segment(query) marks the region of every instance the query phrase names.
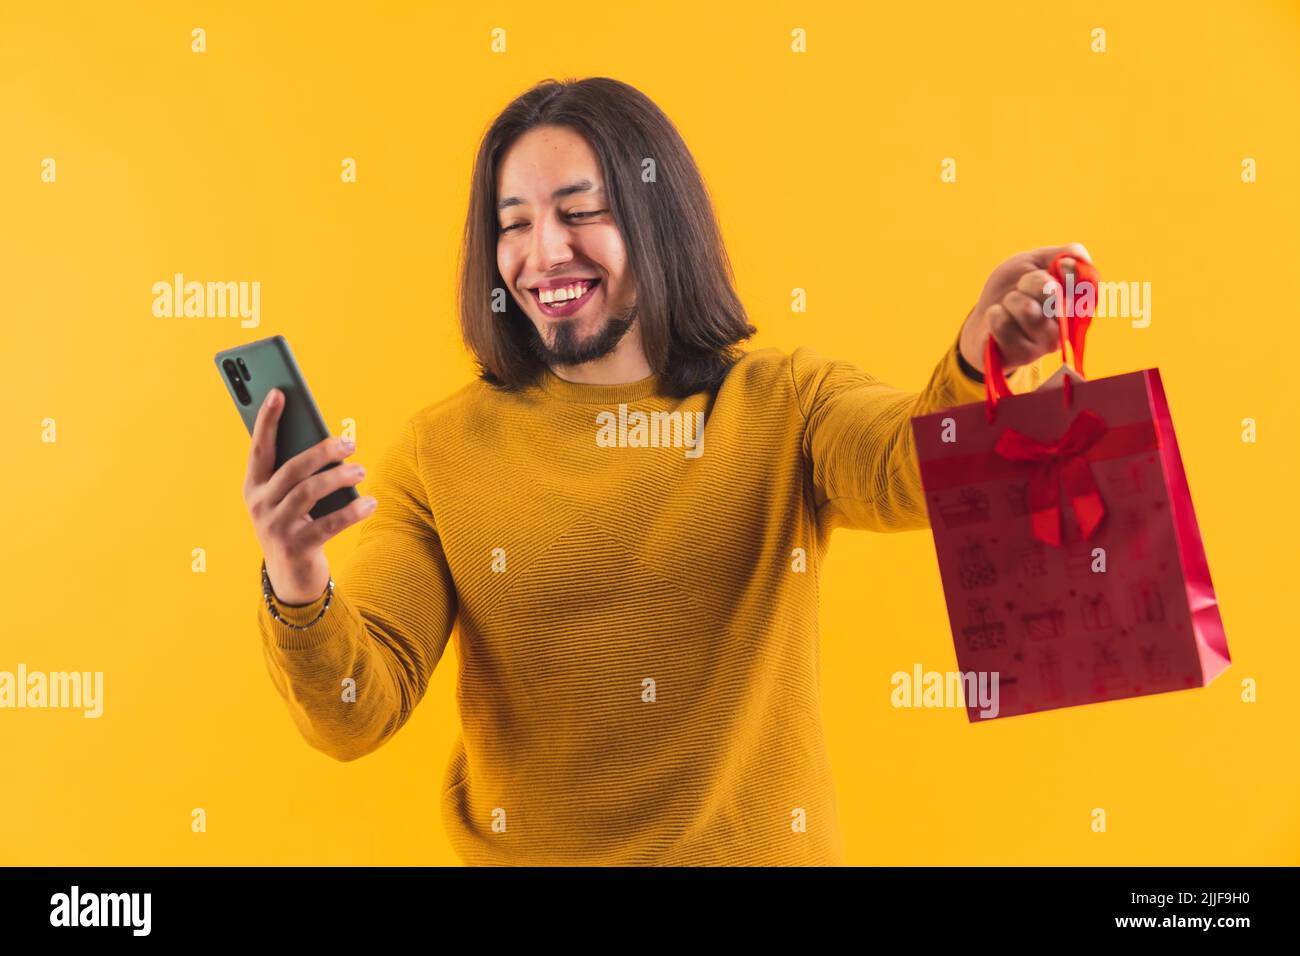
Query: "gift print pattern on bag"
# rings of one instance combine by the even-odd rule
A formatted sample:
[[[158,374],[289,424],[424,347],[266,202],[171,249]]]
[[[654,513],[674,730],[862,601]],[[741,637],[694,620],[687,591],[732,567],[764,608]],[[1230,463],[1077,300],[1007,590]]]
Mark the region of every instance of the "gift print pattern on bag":
[[[972,598],[969,602],[969,623],[962,628],[962,633],[968,647],[973,651],[979,651],[1002,647],[1006,645],[1006,625],[994,615],[991,599],[983,598]]]
[[[961,579],[963,588],[970,589],[993,586],[997,581],[996,567],[986,550],[983,538],[968,538],[967,543],[961,550]]]
[[[1036,674],[1042,699],[1047,702],[1059,702],[1065,700],[1066,695],[1065,686],[1060,667],[1060,655],[1048,644],[1036,658]]]
[[[1070,577],[1092,580],[1094,573],[1093,566],[1096,559],[1093,553],[1095,545],[1079,540],[1077,540],[1066,546],[1066,567],[1067,573]]]
[[[1146,561],[1152,558],[1153,554],[1149,538],[1149,522],[1137,509],[1127,509],[1123,521],[1126,544],[1126,557],[1131,561]],[[1158,503],[1152,506],[1157,507]]]
[[[1171,672],[1167,655],[1165,651],[1158,643],[1140,645],[1139,649],[1143,672],[1145,679],[1149,681],[1161,681],[1169,678]]]
[[[947,527],[960,527],[971,524],[986,522],[990,519],[990,505],[988,495],[974,488],[963,488],[957,495],[946,497],[936,496],[938,511]]]
[[[1159,623],[1165,621],[1164,605],[1156,582],[1148,578],[1131,583],[1130,590],[1136,624]]]
[[[1113,619],[1109,603],[1104,592],[1097,592],[1093,594],[1084,594],[1080,596],[1081,618],[1084,628],[1091,631],[1098,631],[1107,629],[1113,626]]]
[[[1021,551],[1019,558],[1019,566],[1021,574],[1027,577],[1045,576],[1048,572],[1045,547],[1039,543],[1035,542],[1029,547]]]
[[[1023,483],[1012,483],[1007,486],[1006,496],[1009,510],[1012,515],[1018,517],[1023,517],[1029,515],[1028,482]]]
[[[1154,464],[1154,459],[1148,457],[1147,462],[1137,461],[1133,462],[1120,470],[1112,472],[1107,483],[1108,487],[1113,494],[1113,500],[1117,501],[1130,496],[1143,494],[1146,490],[1149,483],[1146,478],[1146,468]]]
[[[1065,636],[1065,614],[1057,601],[1052,604],[1021,615],[1025,636],[1032,641],[1054,640]]]
[[[1092,693],[1098,697],[1105,698],[1120,694],[1127,690],[1129,682],[1122,665],[1115,652],[1112,639],[1108,638],[1093,642],[1095,652],[1092,667]]]

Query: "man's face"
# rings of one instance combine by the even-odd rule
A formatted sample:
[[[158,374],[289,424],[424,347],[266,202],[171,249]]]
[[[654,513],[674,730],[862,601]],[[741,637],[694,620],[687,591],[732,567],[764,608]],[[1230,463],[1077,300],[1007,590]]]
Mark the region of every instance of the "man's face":
[[[521,135],[504,154],[497,174],[498,220],[497,265],[511,293],[535,328],[533,351],[550,366],[578,365],[612,353],[635,318],[635,288],[627,269],[624,243],[612,216],[596,156],[585,139],[567,127],[538,126]],[[577,293],[581,298],[563,299]]]

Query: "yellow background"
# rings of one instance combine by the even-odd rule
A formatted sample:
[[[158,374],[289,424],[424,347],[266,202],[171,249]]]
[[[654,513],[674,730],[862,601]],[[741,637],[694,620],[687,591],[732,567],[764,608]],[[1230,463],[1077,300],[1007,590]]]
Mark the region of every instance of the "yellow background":
[[[757,4],[645,3],[505,4],[5,3],[0,14],[0,262],[4,354],[0,670],[104,670],[105,716],[55,710],[0,710],[0,862],[8,864],[455,864],[437,812],[437,790],[457,725],[450,649],[413,720],[379,752],[351,764],[333,762],[301,741],[264,668],[255,623],[258,552],[241,494],[248,439],[212,362],[217,350],[278,333],[288,337],[332,428],[356,419],[360,462],[372,465],[412,411],[461,387],[471,372],[455,326],[456,258],[473,155],[483,129],[509,100],[540,78],[608,74],[642,88],[675,121],[706,175],[760,347],[807,345],[919,390],[997,263],[1023,248],[1082,240],[1105,279],[1152,282],[1151,327],[1098,319],[1088,348],[1090,378],[1159,366],[1166,385],[1234,661],[1212,687],[968,726],[962,710],[892,708],[891,673],[954,668],[955,658],[930,534],[836,533],[823,586],[823,706],[850,864],[1300,864],[1300,635],[1296,623],[1296,424],[1300,17],[1294,2],[1238,3]],[[151,285],[177,272],[197,280],[261,281],[263,320],[153,318]],[[327,546],[336,568],[354,544],[355,527]],[[356,157],[359,182],[340,182],[341,159]],[[808,313],[790,312],[792,288],[808,289]],[[942,158],[957,159],[958,182],[939,182]],[[808,53],[789,52],[794,27],[807,29]],[[191,28],[207,29],[207,53],[191,53]],[[1258,160],[1258,183],[1241,182],[1241,159]],[[491,28],[507,30],[507,53],[490,52]],[[1090,52],[1091,28],[1107,30],[1107,53]],[[1258,420],[1258,443],[1241,441],[1242,418]],[[57,420],[57,444],[40,442],[43,418]],[[1242,679],[1258,681],[1258,703],[1241,702]],[[57,160],[57,183],[39,181],[44,157]],[[207,549],[207,573],[190,571],[194,547]],[[206,809],[207,832],[191,832],[193,808]],[[1091,831],[1094,807],[1106,809],[1107,833]]]

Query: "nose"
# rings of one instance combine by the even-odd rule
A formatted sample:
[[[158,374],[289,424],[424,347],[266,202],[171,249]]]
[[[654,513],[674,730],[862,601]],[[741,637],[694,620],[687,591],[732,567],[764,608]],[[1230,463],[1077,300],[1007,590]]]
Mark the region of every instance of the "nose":
[[[532,268],[535,273],[547,273],[557,266],[572,259],[572,239],[569,227],[557,217],[546,216],[542,218],[533,232],[534,241],[530,252],[533,259]]]

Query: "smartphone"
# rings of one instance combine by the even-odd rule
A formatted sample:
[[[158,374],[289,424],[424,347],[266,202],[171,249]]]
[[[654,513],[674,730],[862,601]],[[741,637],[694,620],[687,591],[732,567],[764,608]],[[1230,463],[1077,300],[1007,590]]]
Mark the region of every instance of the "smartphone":
[[[278,470],[287,460],[328,437],[330,433],[285,338],[277,335],[216,353],[215,362],[251,437],[262,402],[273,387],[281,390],[284,402],[277,428],[274,469]],[[345,486],[334,491],[316,502],[308,513],[317,520],[343,507],[360,496],[354,486]],[[342,461],[332,461],[315,473],[339,466]]]

